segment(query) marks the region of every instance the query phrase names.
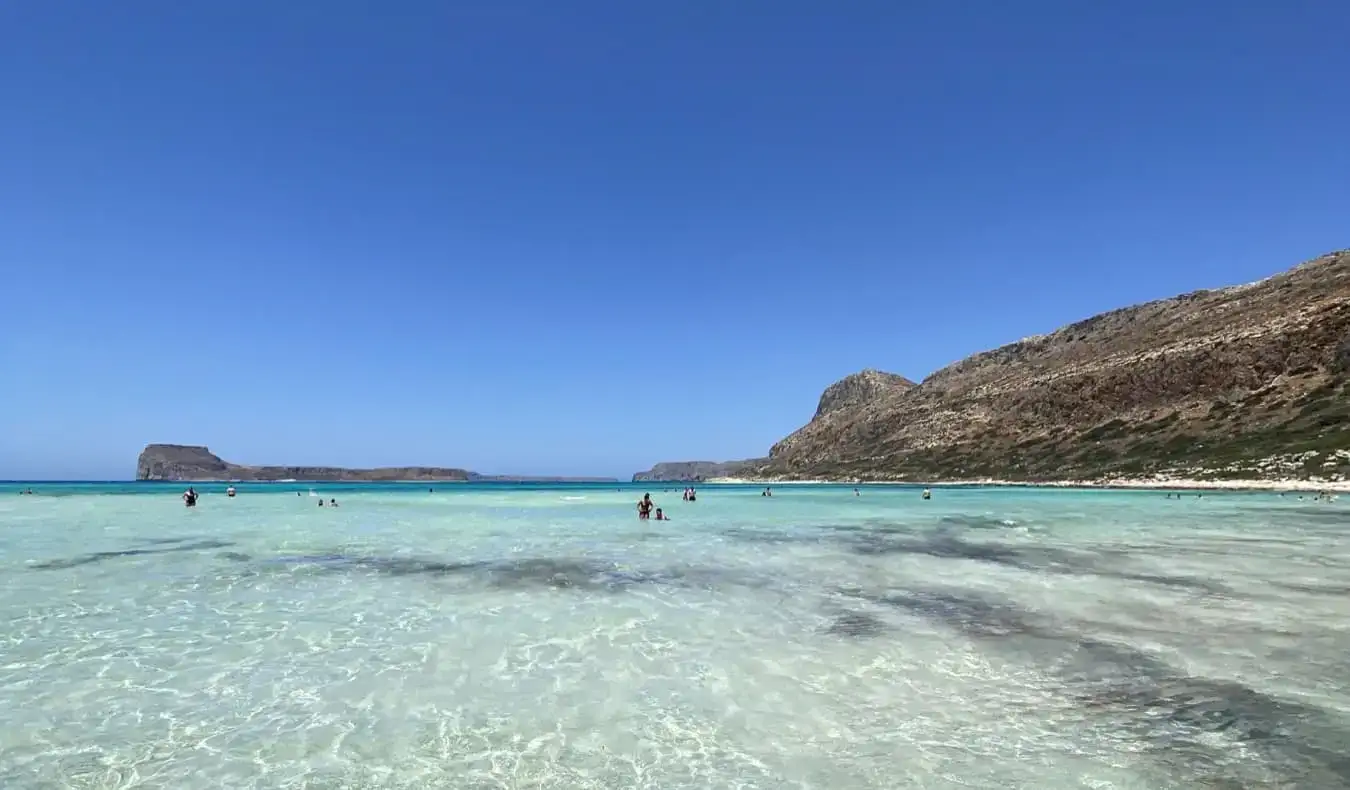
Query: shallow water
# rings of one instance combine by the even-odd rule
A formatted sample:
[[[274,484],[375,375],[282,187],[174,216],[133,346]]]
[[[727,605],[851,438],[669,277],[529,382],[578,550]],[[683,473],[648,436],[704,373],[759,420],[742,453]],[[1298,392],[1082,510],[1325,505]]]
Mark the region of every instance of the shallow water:
[[[0,785],[6,788],[858,788],[1350,788],[1350,506],[1268,494],[1189,494],[1179,502],[1154,492],[939,490],[929,502],[906,488],[780,487],[770,499],[749,487],[704,487],[696,504],[653,490],[674,521],[637,522],[632,502],[642,489],[586,486],[317,487],[342,506],[319,508],[309,491],[249,485],[232,501],[210,486],[197,509],[182,508],[177,487],[35,486],[36,497],[0,485]]]

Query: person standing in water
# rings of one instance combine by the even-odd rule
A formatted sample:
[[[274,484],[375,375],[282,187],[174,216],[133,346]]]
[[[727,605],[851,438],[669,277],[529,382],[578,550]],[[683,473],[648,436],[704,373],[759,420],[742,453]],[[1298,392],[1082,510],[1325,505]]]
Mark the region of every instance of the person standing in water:
[[[186,507],[195,507],[198,497],[198,495],[194,488],[190,487],[182,496]]]

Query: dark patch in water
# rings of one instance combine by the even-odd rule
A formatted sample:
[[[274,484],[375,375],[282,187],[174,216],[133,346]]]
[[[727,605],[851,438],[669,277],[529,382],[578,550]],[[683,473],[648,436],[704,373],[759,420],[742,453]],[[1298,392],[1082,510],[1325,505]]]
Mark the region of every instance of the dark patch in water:
[[[326,570],[339,571],[366,570],[395,576],[418,575],[449,575],[480,567],[483,563],[453,563],[414,558],[367,556],[354,556],[337,553],[327,554],[294,555],[272,558],[266,561],[270,563],[293,565],[312,565]]]
[[[960,514],[944,516],[939,519],[939,528],[954,528],[989,530],[1007,530],[1016,525],[1005,524],[1003,520],[994,517],[979,515],[969,515]]]
[[[776,545],[783,544],[797,544],[820,543],[824,542],[826,536],[793,533],[777,530],[740,528],[731,528],[724,531],[725,536],[740,542]]]
[[[1271,581],[1270,585],[1286,590],[1308,594],[1333,596],[1335,597],[1350,596],[1350,585],[1324,585],[1313,583],[1306,583]]]
[[[978,525],[978,529],[1006,528],[997,520],[984,517],[948,516],[937,530],[920,532],[898,525],[832,526],[821,528],[820,534],[772,532],[760,530],[730,530],[723,534],[736,540],[765,543],[818,543],[828,539],[854,553],[866,556],[920,555],[944,559],[969,560],[1040,573],[1091,575],[1164,586],[1215,595],[1232,594],[1231,588],[1217,581],[1174,575],[1137,572],[1112,567],[1110,561],[1129,562],[1128,554],[1118,551],[1092,552],[1074,551],[1036,544],[1009,544],[986,541],[969,541],[957,534],[956,529]]]
[[[92,553],[71,558],[52,560],[34,564],[29,567],[36,570],[50,570],[71,568],[115,558],[202,550],[228,547],[235,544],[231,542],[210,539],[163,548],[153,549],[133,549]]]
[[[1203,773],[1223,772],[1226,755],[1195,740],[1200,733],[1217,733],[1248,744],[1304,786],[1350,787],[1350,758],[1341,747],[1350,740],[1348,722],[1320,708],[1274,697],[1237,682],[1188,675],[1157,658],[1128,646],[1065,631],[1041,616],[1011,603],[961,591],[921,590],[871,595],[843,590],[876,603],[892,606],[949,626],[977,639],[997,639],[1014,649],[1030,650],[1036,663],[1049,667],[1065,684],[1064,691],[1085,707],[1119,719],[1119,726],[1133,732],[1175,758],[1179,747],[1188,750],[1189,769]]]
[[[1088,571],[1094,574],[1123,580],[1134,581],[1198,591],[1214,595],[1227,595],[1232,594],[1232,590],[1229,586],[1211,580],[1163,574],[1137,573],[1107,569],[1095,568]]]
[[[864,612],[849,611],[836,616],[830,626],[826,629],[826,633],[833,635],[860,638],[873,637],[882,633],[885,628],[884,622],[875,616]]]
[[[515,589],[534,588],[604,590],[615,591],[638,585],[650,584],[705,588],[731,580],[749,586],[762,586],[763,581],[736,577],[726,572],[710,569],[671,569],[656,571],[626,568],[616,563],[597,560],[554,558],[538,558],[504,561],[448,562],[430,559],[405,557],[357,556],[336,553],[329,554],[285,556],[267,560],[273,564],[310,565],[328,572],[366,572],[397,576],[455,577],[478,581],[490,586]]]
[[[184,543],[189,541],[199,539],[192,537],[175,537],[171,538],[143,538],[137,539],[137,543],[152,545],[170,545]]]
[[[218,555],[220,558],[235,561],[244,562],[252,559],[251,555],[238,552],[224,552]]]
[[[937,620],[956,627],[971,635],[985,637],[999,637],[1022,634],[1038,635],[1038,627],[1011,605],[991,602],[983,598],[936,591],[913,591],[887,594],[869,599],[877,603],[899,608],[927,619]]]

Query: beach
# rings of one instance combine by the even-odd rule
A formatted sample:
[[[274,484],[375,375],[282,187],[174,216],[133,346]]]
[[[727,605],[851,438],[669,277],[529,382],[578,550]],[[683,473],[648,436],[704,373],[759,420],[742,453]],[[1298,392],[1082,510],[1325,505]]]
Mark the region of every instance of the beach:
[[[799,485],[700,485],[697,503],[681,502],[680,485],[446,486],[240,484],[233,500],[208,483],[197,508],[183,508],[178,484],[33,485],[34,497],[0,483],[0,785],[9,790],[57,788],[825,788],[1350,788],[1344,748],[1350,741],[1350,542],[1347,504],[1237,489],[1178,500],[1150,491],[971,486],[935,489],[930,501],[908,487]],[[638,522],[633,503],[648,490],[674,520]]]
[[[1226,491],[1319,492],[1350,492],[1350,480],[1323,481],[1293,478],[1279,479],[1198,479],[1178,477],[1139,478],[1128,478],[1093,480],[1043,481],[1020,481],[989,478],[966,480],[898,481],[877,481],[783,480],[743,478],[717,478],[706,481],[711,484],[764,486],[768,487],[797,485],[880,486],[927,486],[941,488],[983,488],[1016,487],[1062,489],[1105,489]]]

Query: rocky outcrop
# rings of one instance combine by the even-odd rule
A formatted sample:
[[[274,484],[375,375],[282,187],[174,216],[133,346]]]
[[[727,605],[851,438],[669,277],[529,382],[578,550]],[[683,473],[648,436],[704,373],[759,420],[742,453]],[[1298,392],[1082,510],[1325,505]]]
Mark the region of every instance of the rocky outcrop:
[[[852,374],[829,386],[820,399],[813,419],[819,419],[835,413],[859,408],[879,400],[888,395],[904,392],[916,386],[914,382],[902,376],[873,369],[866,369],[858,373]]]
[[[208,447],[165,444],[149,444],[138,456],[136,480],[191,480],[195,481],[241,479],[231,473],[232,466],[210,452]]]
[[[635,473],[632,478],[632,482],[697,482],[720,477],[735,477],[752,472],[764,464],[767,460],[762,458],[738,461],[718,462],[702,461],[670,462],[658,463],[648,471]]]
[[[891,397],[899,396],[917,386],[914,382],[902,376],[873,369],[866,369],[860,372],[849,375],[827,387],[820,397],[815,414],[806,429],[796,432],[771,448],[770,459],[789,451],[802,436],[812,436],[830,432],[830,427],[847,423],[866,409]]]
[[[207,447],[166,444],[150,444],[140,453],[137,465],[136,480],[185,481],[260,481],[293,480],[310,482],[345,481],[468,481],[470,473],[463,469],[426,467],[402,467],[367,469],[350,469],[330,467],[272,466],[246,466],[229,463],[211,453]]]
[[[912,386],[904,379],[869,370],[828,387],[812,421],[773,447],[768,460],[751,471],[757,477],[901,480],[958,479],[1064,480],[1159,474],[1178,470],[1214,476],[1255,476],[1268,458],[1298,458],[1307,475],[1350,474],[1345,450],[1350,448],[1350,250],[1323,256],[1257,283],[1192,293],[1113,311],[958,361]]]

